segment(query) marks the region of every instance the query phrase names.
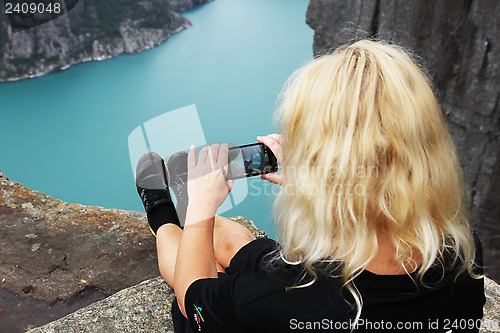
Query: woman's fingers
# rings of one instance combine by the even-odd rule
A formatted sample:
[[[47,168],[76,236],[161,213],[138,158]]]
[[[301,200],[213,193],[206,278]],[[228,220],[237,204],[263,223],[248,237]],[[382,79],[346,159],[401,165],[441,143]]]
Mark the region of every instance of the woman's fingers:
[[[209,147],[208,161],[209,160],[212,170],[215,170],[218,163],[218,158],[220,147],[220,145],[215,143]]]
[[[204,146],[200,151],[198,158],[198,159],[197,165],[204,165],[207,161],[207,160],[209,153],[209,146]]]
[[[220,145],[216,143],[215,143],[210,146],[210,150],[214,157],[217,157],[219,153],[220,147]]]
[[[276,157],[278,164],[282,164],[283,160],[283,147],[282,149],[283,136],[275,133],[274,134],[270,134],[266,136],[258,136],[257,140],[271,149],[271,150]],[[285,177],[282,173],[271,173],[267,174],[261,175],[261,179],[264,179],[279,185],[283,184]]]
[[[264,174],[259,177],[264,180],[268,180],[270,182],[278,185],[282,185],[284,179],[283,175],[276,173],[267,173],[269,174]]]
[[[214,144],[210,146],[206,146],[201,149],[196,164],[196,152],[192,146],[188,155],[190,169],[188,175],[189,180],[188,185],[188,192],[190,205],[194,205],[215,211],[224,201],[227,197],[229,192],[232,190],[233,182],[226,180],[226,168],[228,157],[228,144]]]
[[[262,143],[271,149],[271,150],[276,157],[279,164],[282,164],[283,158],[282,146],[281,142],[282,140],[282,136],[278,134],[271,134],[267,136],[258,136],[257,139],[260,143]]]
[[[227,178],[228,166],[228,160],[229,144],[224,142],[221,146],[219,156],[219,161],[220,161],[224,176],[224,180],[225,179]],[[226,180],[226,185],[228,192],[229,193],[232,189],[234,182],[234,180]]]
[[[281,145],[282,145],[283,136],[279,134],[276,133],[270,134],[267,136],[275,140]]]
[[[226,186],[228,193],[231,192],[234,182],[234,180],[227,180],[226,182]]]
[[[196,148],[192,145],[189,150],[188,157],[188,168],[193,168],[197,166],[202,167],[205,169],[213,171],[220,168],[225,168],[227,173],[227,171],[229,144],[225,143],[221,145],[216,143],[209,146],[205,146],[201,149],[198,157],[198,161],[196,161]]]
[[[229,145],[228,143],[223,143],[220,147],[218,161],[223,166],[227,165],[228,161],[228,157]]]
[[[219,151],[218,162],[219,167],[223,169],[225,177],[227,175],[228,169],[228,158],[229,144],[227,143],[223,143],[221,146]]]
[[[196,147],[193,145],[191,145],[191,146],[188,153],[187,162],[188,170],[193,168],[196,167]]]

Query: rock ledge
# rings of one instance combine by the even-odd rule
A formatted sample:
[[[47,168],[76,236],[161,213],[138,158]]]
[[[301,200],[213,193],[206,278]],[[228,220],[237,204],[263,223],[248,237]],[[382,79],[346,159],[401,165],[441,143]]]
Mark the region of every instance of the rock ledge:
[[[170,310],[174,295],[173,290],[160,277],[145,281],[135,286],[123,290],[105,299],[41,327],[30,330],[29,333],[50,333],[63,332],[67,333],[86,332],[121,332],[125,333],[132,332],[173,332],[173,325]],[[486,277],[485,284],[487,300],[484,309],[483,325],[480,332],[484,333],[495,332],[500,332],[500,286]]]

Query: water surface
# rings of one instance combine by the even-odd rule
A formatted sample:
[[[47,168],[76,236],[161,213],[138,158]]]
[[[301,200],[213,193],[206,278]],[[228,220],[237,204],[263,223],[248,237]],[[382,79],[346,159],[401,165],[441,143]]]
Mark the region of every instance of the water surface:
[[[115,59],[77,65],[66,71],[20,82],[0,84],[1,143],[0,170],[13,180],[64,201],[131,210],[142,210],[142,205],[136,193],[128,152],[127,139],[132,130],[149,119],[174,109],[192,104],[196,105],[207,142],[228,141],[240,144],[256,142],[255,136],[268,134],[275,131],[272,119],[276,99],[284,82],[291,73],[312,58],[313,31],[304,23],[308,0],[217,0],[183,14],[194,24],[191,28],[174,35],[158,47],[133,55],[124,55]],[[271,213],[272,187],[257,178],[249,181],[249,194],[242,203],[223,215],[242,215],[255,221],[257,226],[274,235]]]

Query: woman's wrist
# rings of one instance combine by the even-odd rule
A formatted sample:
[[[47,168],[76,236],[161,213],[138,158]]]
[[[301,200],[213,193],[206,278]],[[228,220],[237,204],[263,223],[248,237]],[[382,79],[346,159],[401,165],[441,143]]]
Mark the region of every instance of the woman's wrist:
[[[191,224],[198,223],[196,222],[206,221],[207,219],[214,218],[216,214],[218,206],[216,207],[207,203],[199,202],[192,202],[194,203],[189,202],[187,207],[186,216],[186,225]]]

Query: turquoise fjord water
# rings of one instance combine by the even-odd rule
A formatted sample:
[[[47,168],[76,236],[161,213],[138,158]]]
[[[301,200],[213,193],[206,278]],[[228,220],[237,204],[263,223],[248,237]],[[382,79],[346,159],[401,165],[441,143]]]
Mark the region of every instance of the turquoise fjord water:
[[[192,104],[196,106],[207,142],[233,142],[239,144],[256,142],[255,136],[275,132],[272,116],[277,97],[287,77],[296,69],[311,59],[313,31],[304,23],[308,0],[216,0],[183,14],[193,23],[192,27],[173,36],[160,46],[135,55],[124,55],[115,59],[77,65],[66,71],[20,82],[0,84],[1,143],[0,169],[11,179],[65,201],[131,210],[143,210],[136,192],[129,157],[127,138],[133,129],[150,119],[169,111]],[[248,194],[242,202],[223,215],[242,215],[254,220],[257,226],[274,236],[274,228],[271,214],[273,186],[256,177],[248,180]]]

